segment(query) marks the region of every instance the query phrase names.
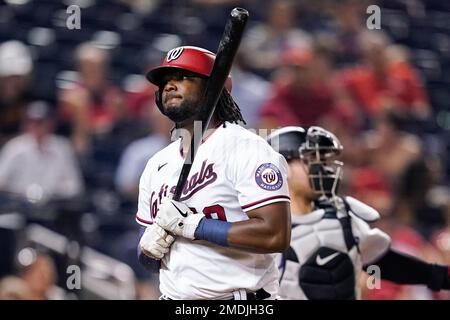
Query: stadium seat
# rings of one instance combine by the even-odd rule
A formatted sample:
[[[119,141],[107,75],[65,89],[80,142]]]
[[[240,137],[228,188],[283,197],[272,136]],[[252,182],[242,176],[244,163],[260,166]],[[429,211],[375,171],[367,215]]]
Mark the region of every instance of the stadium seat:
[[[430,81],[434,81],[438,80],[441,76],[441,71],[442,73],[439,57],[436,53],[430,50],[417,49],[412,52],[412,61],[422,72],[425,77],[425,80]]]
[[[39,79],[39,81],[35,81],[33,89],[34,96],[38,99],[42,99],[47,100],[49,99],[54,101],[56,93],[55,90],[55,83],[56,75],[58,72],[58,66],[52,63],[48,63],[44,62],[40,63],[39,62],[34,65],[33,77],[36,79]]]
[[[410,29],[410,23],[409,18],[407,14],[400,10],[387,9],[383,9],[383,15],[381,21],[383,29],[387,29],[388,33],[392,36],[395,41],[401,41],[407,39],[409,35]]]
[[[439,10],[443,11],[450,12],[450,4],[448,1],[434,0],[426,0],[424,1],[423,2],[425,7],[427,11],[430,10]]]

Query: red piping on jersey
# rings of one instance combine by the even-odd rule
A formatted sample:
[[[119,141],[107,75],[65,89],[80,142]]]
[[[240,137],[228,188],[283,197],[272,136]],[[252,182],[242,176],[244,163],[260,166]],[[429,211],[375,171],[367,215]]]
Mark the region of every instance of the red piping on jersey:
[[[153,222],[152,221],[148,221],[143,219],[139,217],[137,216],[139,215],[136,215],[136,219],[140,221],[141,222],[148,224],[153,224]]]
[[[253,206],[257,205],[270,200],[277,199],[286,199],[290,200],[290,198],[289,196],[279,195],[278,196],[274,196],[257,201],[240,207],[243,209],[246,209]]]
[[[219,123],[215,128],[214,126],[214,129],[212,133],[208,136],[206,138],[202,139],[199,146],[206,142],[217,130],[219,128],[223,125],[223,123]],[[182,148],[179,149],[181,157],[184,159],[185,159],[185,156]],[[181,140],[180,142],[180,143],[182,147]]]

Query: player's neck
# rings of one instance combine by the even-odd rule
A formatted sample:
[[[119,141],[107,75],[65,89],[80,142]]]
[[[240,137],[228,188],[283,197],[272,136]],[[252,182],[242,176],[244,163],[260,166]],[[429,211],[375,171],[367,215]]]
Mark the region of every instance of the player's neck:
[[[187,119],[186,121],[179,123],[177,123],[177,128],[187,130],[191,135],[192,136],[197,128],[201,130],[204,121],[199,120],[192,118],[191,119]],[[209,126],[205,129],[207,130],[212,128],[216,128],[221,122],[216,119],[216,117],[213,117],[210,122]]]
[[[201,135],[202,127],[200,121],[195,122],[194,120],[187,122],[178,124],[177,127],[178,132],[177,135],[182,138],[182,150],[185,151],[189,149],[191,141],[190,139],[196,134]],[[208,127],[205,131],[205,133],[202,140],[206,140],[210,136],[214,130],[211,129],[217,128],[221,123],[214,118],[213,118],[210,123]]]
[[[301,196],[297,195],[291,195],[291,206],[290,204],[291,209],[291,213],[294,215],[304,215],[310,213],[313,209],[313,202]]]

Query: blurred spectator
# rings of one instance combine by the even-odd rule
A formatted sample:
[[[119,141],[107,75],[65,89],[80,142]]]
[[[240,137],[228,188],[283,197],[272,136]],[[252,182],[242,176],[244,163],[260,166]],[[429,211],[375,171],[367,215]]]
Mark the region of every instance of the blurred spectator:
[[[90,145],[91,135],[104,134],[110,133],[116,123],[128,117],[126,101],[124,94],[119,88],[111,84],[108,78],[109,60],[109,56],[106,51],[97,47],[92,43],[83,43],[76,49],[76,58],[77,68],[80,76],[79,83],[73,88],[62,91],[60,94],[59,100],[63,121],[69,122],[72,130],[72,138],[76,152],[80,154],[85,154],[88,150]]]
[[[169,144],[170,140],[170,131],[172,124],[159,110],[155,105],[148,108],[148,113],[147,117],[150,123],[151,133],[147,136],[131,143],[124,151],[121,157],[116,173],[115,182],[117,190],[126,198],[136,203],[139,189],[139,180],[149,158]]]
[[[443,263],[442,257],[427,239],[430,232],[424,232],[425,223],[419,221],[419,215],[428,215],[432,216],[438,214],[430,204],[428,200],[428,195],[436,181],[434,181],[431,168],[427,162],[421,159],[418,159],[408,164],[403,173],[399,178],[398,189],[392,209],[392,213],[380,222],[392,238],[392,246],[397,249],[425,260],[429,262]],[[411,286],[399,286],[392,283],[382,281],[382,290],[370,292],[369,298],[382,299],[434,299],[433,293],[423,287]]]
[[[233,81],[232,90],[233,96],[240,108],[247,128],[256,128],[260,121],[260,114],[262,105],[267,98],[267,94],[270,89],[270,84],[263,78],[249,71],[248,66],[243,55],[239,52],[233,64],[232,72],[231,72]]]
[[[18,277],[14,276],[8,276],[0,280],[0,300],[30,300],[34,298],[30,288],[24,280]]]
[[[38,254],[32,262],[28,266],[23,266],[19,273],[21,278],[26,284],[29,288],[31,292],[32,299],[37,300],[43,300],[59,298],[52,295],[53,288],[56,284],[57,276],[55,266],[53,261],[50,256],[43,254]]]
[[[374,208],[380,213],[381,217],[385,217],[390,213],[393,203],[392,195],[393,196],[390,186],[381,174],[375,170],[370,168],[364,168],[362,169],[356,169],[351,173],[349,189],[349,194],[354,197]]]
[[[157,9],[160,4],[161,0],[150,0],[152,1],[144,0],[119,0],[119,3],[120,2],[130,7],[130,8],[133,12],[138,13],[143,15],[147,15],[151,13],[156,9]]]
[[[24,133],[8,142],[1,151],[0,158],[0,190],[18,194],[32,201],[38,202],[50,199],[75,197],[83,191],[83,184],[74,153],[69,141],[62,137],[52,134],[53,126],[53,119],[49,105],[41,101],[30,103],[26,111],[24,127]]]
[[[311,44],[311,36],[307,33],[295,27],[296,25],[296,7],[293,1],[279,0],[271,2],[267,9],[267,13],[266,21],[260,23],[248,29],[242,41],[241,49],[250,68],[262,75],[267,76],[276,68],[282,64],[281,57],[282,52],[289,49],[296,48],[302,49],[309,48]]]
[[[422,237],[412,228],[402,224],[398,220],[392,219],[385,219],[382,225],[389,228],[386,230],[391,237],[392,241],[391,247],[395,249],[420,258],[430,263],[438,263],[442,264],[443,262],[439,254],[431,245],[428,241]],[[366,298],[369,299],[407,300],[429,300],[434,298],[433,292],[432,292],[423,286],[412,286],[400,285],[387,281],[381,280],[381,289],[377,290],[368,290]]]
[[[37,253],[33,250],[28,248],[25,250],[30,250],[29,261],[26,261],[26,265],[20,265],[18,273],[18,276],[7,276],[0,281],[0,300],[47,300],[60,299],[64,298],[64,292],[60,289],[56,287],[56,282],[57,278],[56,269],[52,258],[48,255],[41,253]]]
[[[331,114],[321,119],[321,126],[334,133],[345,147],[341,155],[341,159],[346,165],[344,172],[343,170],[344,175],[341,188],[347,190],[349,180],[352,176],[352,170],[363,167],[366,161],[364,153],[365,146],[365,142],[361,137],[361,135],[358,129],[358,123],[352,117],[345,119],[347,118],[335,115],[341,112],[337,112],[336,114]],[[342,191],[345,193],[349,193],[351,191]],[[335,107],[336,109],[340,107]]]
[[[389,234],[392,240],[392,247],[398,250],[423,259],[428,262],[443,263],[438,252],[412,227],[415,226],[414,216],[409,219],[404,219],[395,200],[392,190],[381,175],[375,169],[358,169],[353,172],[352,181],[350,188],[351,194],[360,200],[375,208],[381,215],[382,218],[374,224]],[[363,299],[395,299],[399,300],[408,299],[431,299],[434,297],[432,292],[423,286],[406,286],[398,285],[388,281],[382,280],[380,289],[375,289],[369,290],[363,280],[362,291]],[[416,184],[408,184],[409,181],[404,181],[404,186],[412,190],[418,185]]]
[[[442,257],[444,264],[450,264],[450,190],[447,186],[445,187],[440,187],[434,194],[435,202],[440,203],[443,208],[445,220],[446,222],[443,227],[434,234],[432,238],[432,242],[435,248],[438,250]],[[450,292],[446,292],[438,295],[437,298],[444,300],[450,300]]]
[[[19,132],[21,123],[26,105],[28,102],[30,94],[29,90],[31,82],[31,74],[33,65],[30,53],[27,47],[19,41],[8,41],[0,45],[0,124],[0,147],[8,140]]]
[[[413,229],[400,223],[394,219],[387,219],[385,216],[383,223],[377,224],[377,226],[383,226],[384,230],[390,235],[392,240],[391,245],[392,248],[417,257],[431,263],[443,263],[437,251],[423,238]],[[423,286],[411,286],[395,284],[389,281],[382,280],[380,289],[365,290],[363,297],[364,299],[377,300],[429,300],[434,298],[433,292]]]
[[[443,208],[445,223],[442,228],[442,229],[437,231],[433,237],[433,242],[438,249],[442,252],[445,258],[446,263],[450,264],[450,187],[442,187],[435,191],[434,197],[440,200],[436,199],[436,202],[440,203]]]
[[[272,91],[268,100],[263,104],[261,112],[261,128],[274,128],[278,126],[297,125],[309,125],[318,124],[321,118],[333,112],[334,106],[334,95],[331,87],[325,78],[326,72],[316,72],[316,66],[317,62],[313,53],[309,50],[288,50],[283,55],[283,59],[287,67],[279,69],[277,78],[273,81]]]
[[[444,206],[438,204],[433,195],[439,190],[438,184],[442,176],[438,160],[429,158],[415,160],[407,166],[400,178],[395,213],[404,223],[414,227],[425,238],[430,239],[433,232],[437,231],[436,229],[444,225],[445,222],[444,217]]]
[[[387,109],[396,109],[404,113],[415,117],[424,118],[430,113],[429,106],[423,85],[415,70],[406,60],[405,52],[398,47],[391,46],[387,37],[383,34],[377,31],[366,31],[358,35],[363,56],[363,60],[362,64],[353,68],[343,71],[339,81],[347,92],[355,107],[363,114],[371,120]]]
[[[366,23],[367,16],[366,11],[367,7],[372,4],[377,4],[373,1],[363,0],[342,0],[338,1],[333,1],[331,5],[331,9],[334,20],[334,27],[331,31],[335,39],[332,41],[336,43],[336,62],[340,65],[353,65],[359,61],[361,52],[359,37],[361,33],[367,30]]]
[[[145,127],[149,127],[145,120],[148,116],[148,108],[154,105],[155,97],[154,92],[159,89],[145,79],[145,82],[137,84],[132,84],[135,86],[131,88],[126,87],[124,88],[126,96],[129,106],[130,113],[137,122],[142,122],[139,120],[144,119],[142,124],[145,124]]]
[[[405,120],[397,111],[392,110],[380,113],[375,124],[375,130],[368,133],[365,138],[362,154],[366,159],[367,163],[373,168],[376,168],[393,186],[398,180],[398,179],[410,163],[417,159],[421,156],[421,142],[419,138],[414,135],[401,131],[402,125]]]

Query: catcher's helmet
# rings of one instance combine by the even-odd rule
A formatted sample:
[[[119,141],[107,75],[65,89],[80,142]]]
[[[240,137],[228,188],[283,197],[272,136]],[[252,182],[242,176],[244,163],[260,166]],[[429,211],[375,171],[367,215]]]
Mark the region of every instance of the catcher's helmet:
[[[284,156],[287,160],[300,159],[308,165],[310,183],[313,190],[328,197],[336,195],[338,186],[342,176],[342,162],[332,160],[331,158],[340,154],[343,148],[340,142],[334,134],[318,126],[304,127],[306,128],[291,126],[279,129],[272,133],[267,139],[270,145],[278,152]]]
[[[300,158],[300,148],[306,141],[306,129],[302,127],[292,126],[285,127],[275,130],[272,134],[268,136],[267,141],[272,147],[274,149],[282,155],[283,155],[286,160],[296,159]]]

